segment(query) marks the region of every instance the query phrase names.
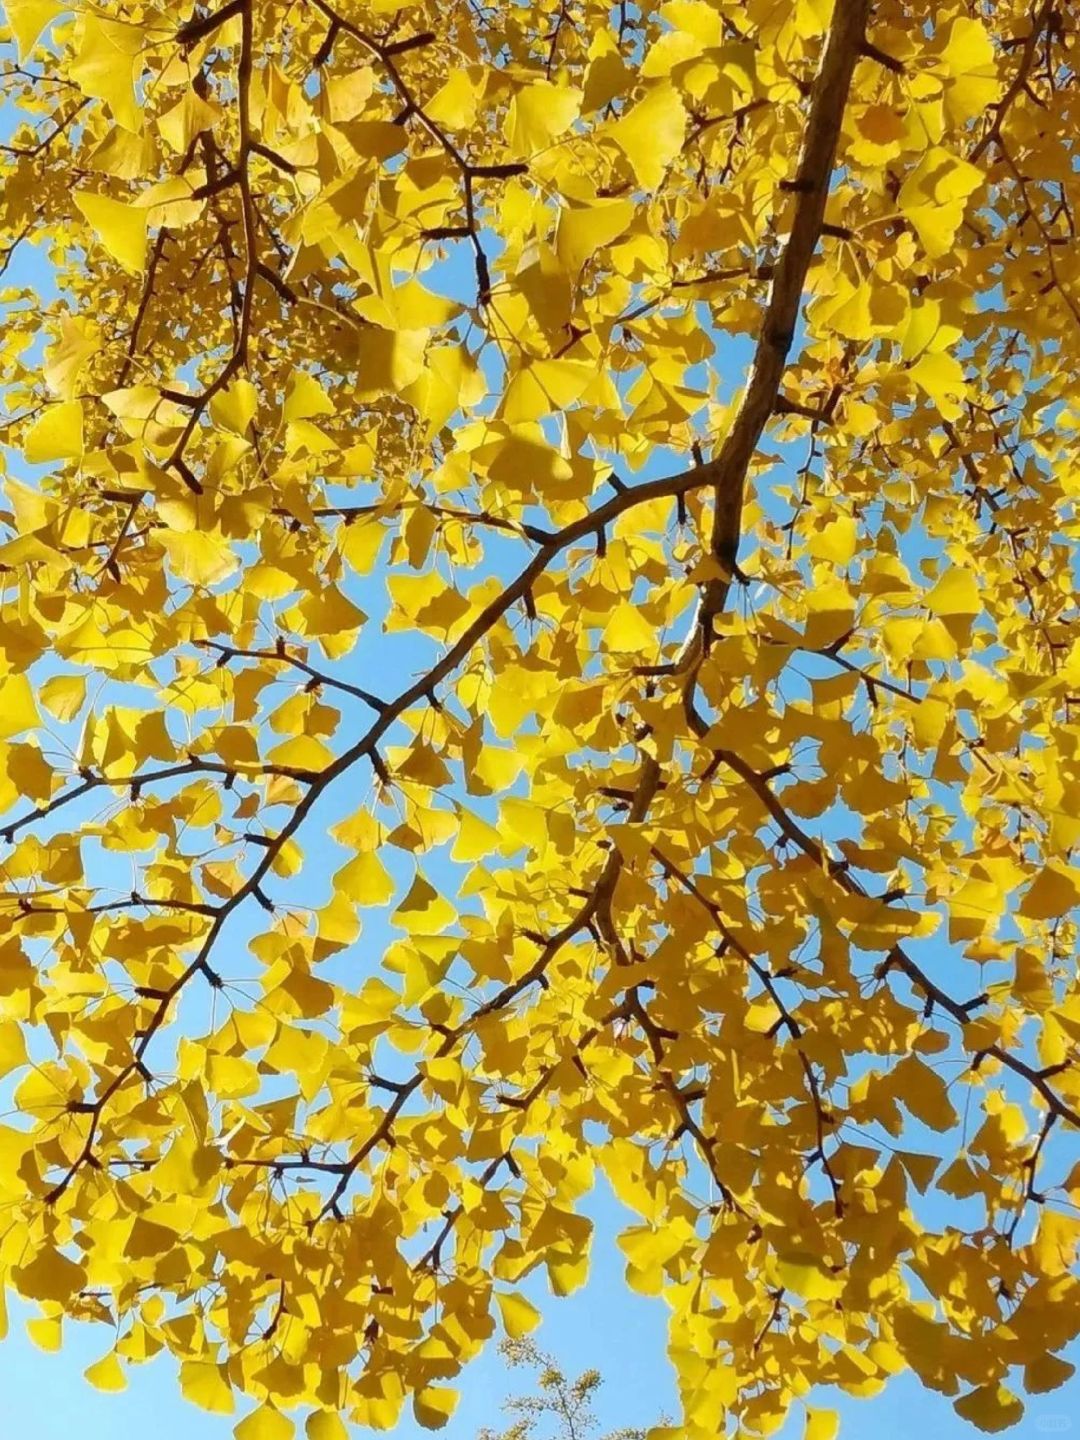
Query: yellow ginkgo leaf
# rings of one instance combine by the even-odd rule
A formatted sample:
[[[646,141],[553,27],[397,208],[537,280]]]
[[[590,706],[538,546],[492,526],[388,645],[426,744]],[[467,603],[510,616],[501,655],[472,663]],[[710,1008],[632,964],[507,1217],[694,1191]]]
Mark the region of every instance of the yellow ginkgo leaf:
[[[308,1440],[349,1440],[349,1433],[343,1421],[336,1412],[324,1410],[312,1411],[305,1422],[305,1433]]]
[[[610,134],[627,158],[639,184],[646,190],[654,190],[660,183],[666,168],[679,152],[686,134],[687,114],[678,92],[671,83],[665,81],[649,90],[647,95],[611,126]]]
[[[240,1420],[234,1428],[235,1440],[291,1440],[295,1433],[295,1426],[292,1420],[270,1405],[263,1405]]]
[[[836,515],[825,523],[822,529],[811,536],[807,544],[807,553],[819,559],[827,560],[839,565],[845,565],[850,562],[856,553],[858,542],[858,524],[852,516]]]
[[[556,248],[560,260],[569,274],[576,275],[586,261],[600,249],[624,233],[634,219],[635,207],[631,201],[623,199],[596,201],[586,206],[565,209],[561,210],[556,240]]]
[[[777,1254],[774,1264],[777,1277],[781,1285],[805,1300],[833,1300],[842,1293],[844,1286],[844,1277],[825,1264],[819,1257],[808,1251],[788,1251]]]
[[[81,400],[73,399],[48,406],[32,426],[25,438],[23,449],[26,460],[33,464],[65,459],[80,459],[84,451],[84,414]]]
[[[89,11],[81,16],[78,51],[71,66],[72,77],[87,97],[104,101],[116,122],[134,135],[140,129],[141,113],[135,92],[136,57],[144,45],[144,34],[139,26]]]
[[[206,130],[211,129],[222,113],[219,107],[209,104],[192,89],[188,89],[180,102],[158,117],[157,127],[165,142],[178,154],[183,154],[196,136]]]
[[[291,876],[299,873],[303,863],[303,851],[298,842],[290,838],[279,845],[274,856],[272,867],[275,873],[285,877]]]
[[[240,436],[245,435],[258,407],[258,393],[250,380],[240,377],[212,398],[210,404],[210,414],[216,423]]]
[[[519,370],[507,388],[503,401],[502,416],[509,424],[518,425],[564,410],[576,403],[595,376],[595,369],[584,361],[554,359],[538,361]]]
[[[512,1339],[517,1339],[531,1332],[541,1321],[540,1312],[523,1296],[516,1292],[504,1293],[497,1292],[495,1297],[506,1334]]]
[[[0,680],[0,739],[6,739],[28,729],[35,727],[39,722],[33,687],[25,674],[6,676]]]
[[[655,649],[658,637],[655,628],[649,624],[637,606],[628,601],[620,601],[614,608],[603,632],[605,646],[610,650],[622,653],[650,652]]]
[[[928,255],[933,258],[943,256],[949,249],[963,220],[968,199],[983,182],[983,172],[962,158],[941,147],[931,147],[904,183],[898,195],[899,209],[915,230]]]
[[[426,1429],[441,1429],[447,1424],[457,1405],[460,1392],[449,1387],[439,1386],[428,1386],[416,1392],[413,1399],[413,1412],[418,1423]]]
[[[75,398],[80,378],[89,360],[100,352],[101,342],[100,330],[91,316],[60,315],[57,324],[57,332],[45,353],[44,377],[52,393],[65,401]]]
[[[180,1385],[184,1397],[210,1413],[227,1415],[233,1413],[235,1406],[232,1388],[228,1380],[225,1367],[212,1361],[191,1359],[182,1361],[180,1368]]]
[[[61,1351],[63,1315],[57,1315],[30,1318],[26,1322],[26,1331],[33,1344],[39,1349],[47,1353],[55,1353]]]
[[[108,1392],[119,1392],[127,1388],[127,1376],[116,1352],[112,1351],[100,1360],[86,1368],[84,1375],[91,1385],[100,1390]]]
[[[221,582],[235,571],[239,563],[235,554],[226,541],[217,535],[203,531],[180,531],[162,530],[158,538],[168,554],[170,564],[177,576],[195,585],[208,586]]]
[[[501,837],[497,829],[472,812],[463,808],[460,815],[460,826],[451,854],[453,860],[467,863],[494,854],[499,847]]]
[[[365,523],[355,523],[344,526],[336,537],[342,556],[357,575],[367,575],[373,570],[386,537],[387,529],[376,520]]]
[[[807,1407],[803,1440],[835,1440],[839,1431],[840,1419],[838,1412]]]
[[[214,1054],[209,1055],[206,1066],[206,1081],[209,1088],[222,1099],[236,1099],[256,1094],[260,1087],[259,1075],[255,1064],[245,1057]]]
[[[452,70],[446,82],[425,104],[425,110],[428,116],[447,129],[454,130],[468,129],[474,124],[481,97],[478,86],[483,86],[483,72],[470,74],[467,68]]]
[[[334,887],[357,904],[364,906],[380,906],[386,904],[396,892],[396,884],[378,855],[373,852],[361,852],[338,871],[334,877]]]
[[[4,11],[7,21],[15,37],[20,61],[24,61],[28,58],[38,39],[47,26],[68,8],[59,0],[5,0]]]
[[[393,913],[394,922],[411,934],[422,935],[435,935],[441,933],[458,918],[454,907],[435,890],[422,875],[417,874],[405,898]]]
[[[950,116],[961,122],[986,112],[998,99],[1004,84],[998,74],[997,54],[991,37],[985,25],[977,18],[962,16],[952,20],[946,44],[941,54],[940,63],[950,77],[944,96],[945,107]]]
[[[941,1162],[937,1156],[917,1152],[903,1151],[896,1151],[896,1158],[920,1193],[926,1192]]]
[[[1042,1394],[1050,1392],[1064,1384],[1076,1373],[1076,1365],[1055,1355],[1047,1354],[1030,1361],[1024,1368],[1024,1389],[1030,1394]]]
[[[946,1131],[958,1122],[956,1112],[949,1098],[946,1082],[940,1074],[928,1066],[916,1055],[910,1054],[899,1060],[890,1075],[892,1091],[911,1113],[925,1124],[940,1132]]]
[[[85,1284],[86,1274],[84,1267],[66,1256],[54,1246],[50,1245],[42,1248],[24,1264],[16,1266],[11,1272],[18,1292],[27,1299],[64,1303]]]
[[[992,71],[996,58],[993,43],[985,25],[979,20],[966,17],[953,19],[949,27],[947,39],[941,54],[941,62],[951,76],[960,76],[979,70]]]
[[[430,331],[426,328],[404,328],[393,330],[375,326],[366,332],[358,357],[357,394],[368,400],[386,393],[400,393],[419,379],[424,369],[424,363],[430,340]]]
[[[544,150],[570,127],[580,112],[582,97],[580,90],[554,84],[547,80],[538,80],[514,94],[504,130],[511,152],[525,159]]]
[[[963,412],[963,401],[969,390],[962,366],[955,356],[944,352],[929,352],[924,354],[912,365],[910,373],[917,384],[930,398],[946,420],[956,420]]]
[[[18,1022],[14,1020],[0,1019],[0,1078],[28,1062],[28,1058],[24,1034]]]
[[[975,1389],[954,1402],[954,1410],[984,1433],[996,1433],[1017,1424],[1024,1414],[1024,1406],[1016,1396],[1002,1385],[992,1383]]]
[[[105,249],[130,273],[139,274],[146,268],[148,218],[147,211],[108,196],[88,191],[76,191],[73,197],[77,206]]]
[[[1019,914],[1034,920],[1045,920],[1058,919],[1073,910],[1080,901],[1080,869],[1053,861],[1044,867],[1024,895],[1019,906]]]
[[[84,676],[76,674],[54,675],[44,682],[38,691],[39,698],[47,710],[57,719],[63,722],[70,721],[82,707],[86,696],[86,680]]]
[[[971,570],[954,565],[945,571],[923,599],[927,609],[936,616],[973,616],[978,614],[982,608],[976,576]]]
[[[291,375],[286,392],[282,417],[287,422],[305,419],[320,415],[334,414],[334,403],[315,377],[307,372],[298,370]]]

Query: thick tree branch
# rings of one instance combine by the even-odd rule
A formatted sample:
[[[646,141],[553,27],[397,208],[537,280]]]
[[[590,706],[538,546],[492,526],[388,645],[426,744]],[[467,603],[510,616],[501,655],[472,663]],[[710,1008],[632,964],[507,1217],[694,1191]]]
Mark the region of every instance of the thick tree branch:
[[[854,69],[862,50],[870,0],[848,0],[836,5],[811,98],[809,115],[792,191],[796,196],[788,239],[776,264],[745,396],[717,456],[708,464],[715,495],[710,549],[722,573],[705,584],[700,619],[706,648],[714,621],[726,605],[728,590],[736,569],[746,483],[750,466],[769,417],[773,415],[794,336],[807,273],[821,234],[837,142]]]

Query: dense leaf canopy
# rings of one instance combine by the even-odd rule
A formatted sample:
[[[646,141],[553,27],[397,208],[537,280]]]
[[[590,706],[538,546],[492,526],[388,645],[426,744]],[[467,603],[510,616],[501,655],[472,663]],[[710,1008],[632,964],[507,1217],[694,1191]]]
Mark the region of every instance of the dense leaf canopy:
[[[122,0],[6,0],[1,234],[5,472],[0,553],[0,1052],[8,1113],[0,1130],[0,1272],[38,1310],[34,1338],[57,1345],[65,1317],[104,1322],[95,1384],[122,1386],[125,1366],[170,1350],[189,1398],[219,1413],[250,1397],[239,1440],[283,1440],[307,1409],[312,1440],[394,1422],[405,1402],[431,1427],[452,1413],[454,1377],[491,1335],[530,1330],[543,1275],[557,1296],[586,1279],[591,1229],[580,1202],[604,1180],[635,1216],[620,1239],[632,1288],[665,1297],[687,1438],[767,1434],[818,1383],[866,1395],[908,1367],[984,1429],[1002,1428],[1072,1371],[1056,1353],[1080,1332],[1076,901],[1080,898],[1080,676],[1075,548],[1080,412],[1080,44],[1066,0],[495,0],[226,0],[217,8]]]

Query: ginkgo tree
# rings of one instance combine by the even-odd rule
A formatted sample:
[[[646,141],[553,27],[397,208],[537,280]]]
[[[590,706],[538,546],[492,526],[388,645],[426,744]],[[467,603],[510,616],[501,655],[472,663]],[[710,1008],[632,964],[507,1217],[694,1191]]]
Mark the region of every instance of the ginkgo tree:
[[[393,1425],[405,1404],[433,1428],[453,1413],[455,1376],[492,1336],[528,1333],[544,1290],[565,1295],[587,1278],[591,1227],[580,1202],[603,1182],[636,1217],[620,1238],[629,1286],[666,1301],[683,1417],[663,1435],[768,1435],[797,1403],[814,1437],[834,1433],[817,1385],[868,1396],[908,1368],[984,1430],[1003,1429],[1073,1371],[1061,1353],[1080,1332],[1080,987],[1075,914],[1080,892],[1080,642],[1075,541],[1080,480],[1080,39],[1067,0],[280,0],[6,0],[0,254],[4,282],[0,825],[0,1271],[48,1347],[69,1319],[101,1322],[94,1384],[121,1387],[127,1367],[170,1351],[185,1395],[256,1440]]]

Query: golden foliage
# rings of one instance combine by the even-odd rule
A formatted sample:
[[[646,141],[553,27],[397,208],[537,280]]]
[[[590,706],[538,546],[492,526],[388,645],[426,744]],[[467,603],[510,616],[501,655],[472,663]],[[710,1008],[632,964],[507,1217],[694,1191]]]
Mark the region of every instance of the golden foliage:
[[[183,1394],[220,1415],[248,1396],[238,1440],[313,1436],[394,1423],[406,1403],[431,1428],[453,1413],[455,1376],[497,1328],[523,1337],[539,1318],[521,1283],[540,1270],[559,1296],[587,1277],[591,1228],[578,1203],[602,1175],[637,1220],[620,1238],[630,1287],[667,1298],[686,1437],[769,1434],[798,1400],[810,1436],[833,1436],[836,1416],[805,1399],[821,1383],[864,1396],[909,1367],[985,1431],[1019,1419],[1018,1381],[1040,1394],[1072,1373],[1056,1353],[1080,1332],[1076,906],[1080,891],[1080,674],[1075,573],[1080,306],[1077,40],[1065,4],[907,0],[604,0],[226,0],[220,5],[7,0],[3,198],[5,479],[0,650],[0,1061],[15,1107],[0,1131],[0,1272],[39,1309],[34,1339],[55,1349],[65,1316],[107,1322],[116,1344],[87,1374],[106,1390],[162,1349],[177,1357]]]

